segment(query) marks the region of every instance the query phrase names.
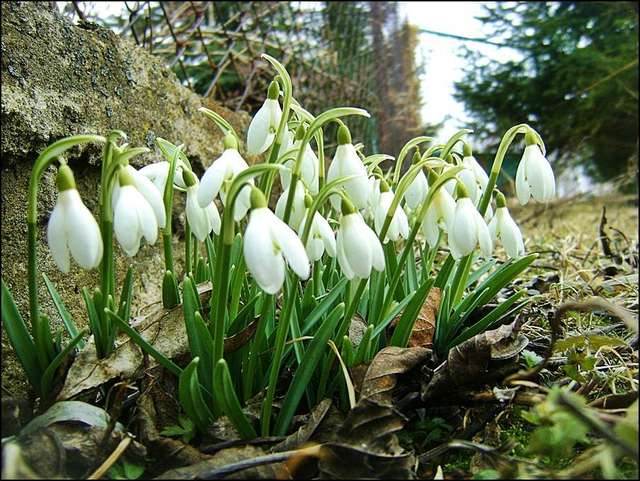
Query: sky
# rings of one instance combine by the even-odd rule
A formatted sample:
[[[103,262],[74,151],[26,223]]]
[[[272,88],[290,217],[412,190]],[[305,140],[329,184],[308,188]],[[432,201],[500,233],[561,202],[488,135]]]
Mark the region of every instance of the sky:
[[[439,133],[438,138],[447,138],[460,129],[465,128],[468,117],[464,110],[464,105],[453,98],[454,82],[462,79],[464,60],[458,55],[464,44],[495,60],[502,61],[517,58],[517,54],[514,50],[475,42],[468,42],[422,33],[419,38],[418,61],[423,60],[426,68],[422,76],[421,91],[423,103],[422,116],[424,122],[437,123],[448,117],[443,128]],[[483,14],[482,5],[488,2],[399,2],[401,15],[406,16],[410,22],[420,28],[451,34],[477,38],[486,38],[489,32],[476,17]]]

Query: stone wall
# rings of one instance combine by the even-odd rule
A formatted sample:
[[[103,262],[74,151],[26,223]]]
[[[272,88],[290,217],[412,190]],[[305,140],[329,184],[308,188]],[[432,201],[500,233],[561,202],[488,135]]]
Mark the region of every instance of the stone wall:
[[[27,185],[33,162],[44,148],[60,138],[79,133],[106,134],[109,130],[120,129],[127,133],[131,145],[151,147],[152,153],[133,159],[132,165],[139,166],[162,159],[153,142],[157,136],[184,145],[198,175],[222,152],[222,136],[217,127],[197,110],[201,105],[214,110],[227,119],[239,133],[244,132],[250,119],[246,113],[235,113],[195,94],[180,84],[174,74],[146,51],[120,38],[113,32],[91,23],[71,24],[46,2],[2,2],[2,90],[1,109],[2,131],[1,190],[2,276],[13,294],[23,316],[28,317],[28,302],[26,277]],[[98,271],[84,272],[72,263],[71,274],[63,275],[57,270],[46,245],[46,225],[55,201],[55,170],[52,166],[44,175],[39,195],[38,216],[39,235],[38,256],[39,267],[55,284],[78,326],[85,326],[87,321],[81,294],[82,287],[95,288],[98,284]],[[136,266],[135,306],[139,308],[159,299],[163,265],[162,242],[160,237],[154,246],[143,246],[135,258],[130,259],[116,246],[118,276],[121,280],[130,261]],[[86,205],[97,215],[100,147],[85,145],[71,151],[67,159],[75,174],[80,193]],[[5,393],[23,395],[28,392],[27,384],[4,331],[2,331],[2,382]],[[51,317],[55,329],[61,328],[60,320],[40,278],[40,300],[43,312]],[[180,274],[182,247],[177,247],[185,218],[178,204],[174,211],[176,237],[174,242]],[[185,202],[179,193],[177,203]]]

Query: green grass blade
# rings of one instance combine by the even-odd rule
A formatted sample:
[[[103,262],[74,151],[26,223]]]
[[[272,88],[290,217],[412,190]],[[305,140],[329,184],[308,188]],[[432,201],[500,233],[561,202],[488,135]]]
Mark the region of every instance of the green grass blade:
[[[284,435],[288,428],[300,401],[313,374],[323,355],[327,348],[327,343],[344,313],[345,304],[341,303],[334,308],[315,334],[313,339],[310,343],[302,361],[296,372],[283,401],[281,410],[276,421],[275,435]]]
[[[40,382],[42,374],[38,360],[36,356],[36,347],[27,327],[15,304],[14,300],[10,292],[3,279],[1,280],[2,291],[1,310],[2,318],[2,322],[7,333],[11,344],[30,383],[37,390],[40,386]]]
[[[202,432],[205,432],[213,418],[213,415],[206,405],[204,401],[198,380],[197,367],[199,362],[199,358],[195,357],[188,365],[180,375],[178,389],[179,399],[187,415]]]
[[[72,339],[76,337],[79,331],[71,315],[67,309],[61,297],[53,284],[46,275],[43,273],[45,284],[51,298],[59,314],[68,333]],[[78,341],[78,348],[82,349],[85,344],[82,338]]]
[[[75,346],[79,344],[83,337],[88,331],[88,329],[84,329],[77,334],[53,360],[46,369],[43,374],[41,381],[41,395],[46,398],[50,393],[53,386],[53,382],[55,374],[58,368],[75,347]]]
[[[428,279],[413,295],[411,300],[405,309],[396,326],[389,344],[393,346],[406,347],[416,320],[432,286],[434,281],[433,279]]]
[[[219,394],[218,398],[221,404],[222,409],[227,415],[243,439],[253,439],[258,436],[254,428],[249,422],[242,410],[241,405],[234,388],[226,361],[221,358],[216,365],[214,371],[214,380],[215,392]]]

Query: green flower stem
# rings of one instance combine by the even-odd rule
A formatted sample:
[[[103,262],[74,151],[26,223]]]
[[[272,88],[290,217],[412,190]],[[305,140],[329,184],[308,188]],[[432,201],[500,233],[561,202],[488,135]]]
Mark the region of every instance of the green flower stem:
[[[39,309],[37,293],[37,199],[40,180],[47,167],[60,155],[75,145],[90,142],[103,143],[107,141],[104,137],[95,135],[77,135],[59,140],[45,149],[36,160],[29,180],[27,217],[28,231],[27,247],[28,251],[28,282],[30,317],[33,337],[37,344],[39,338],[40,326]]]
[[[483,217],[490,202],[493,189],[496,185],[501,169],[504,158],[509,147],[518,134],[533,133],[542,149],[543,153],[545,152],[545,146],[539,134],[527,124],[518,124],[507,131],[502,138],[495,157],[492,166],[488,182],[478,207],[479,212]]]
[[[409,141],[404,145],[399,154],[397,159],[396,159],[394,171],[392,184],[394,187],[398,185],[399,180],[402,166],[404,159],[410,150],[412,148],[422,143],[431,141],[434,139],[432,137],[420,136]]]
[[[313,120],[301,141],[292,173],[288,196],[283,217],[283,222],[288,223],[291,213],[296,184],[300,176],[303,158],[306,147],[314,133],[326,123],[348,115],[361,115],[370,118],[370,114],[365,110],[357,108],[343,107],[332,109],[321,114]]]
[[[437,190],[441,188],[448,180],[452,178],[464,168],[459,166],[450,169],[445,173],[439,176],[438,179],[429,190],[407,239],[393,275],[383,302],[378,323],[384,318],[391,303],[395,291],[397,287],[410,250],[413,248],[413,243],[423,220]]]
[[[191,262],[191,230],[190,226],[187,221],[185,224],[185,275],[190,275],[192,269]]]
[[[278,321],[274,350],[269,377],[269,382],[266,395],[263,406],[262,417],[262,436],[268,436],[269,434],[271,415],[276,386],[281,365],[282,365],[284,348],[288,332],[288,328],[290,324],[289,319],[294,306],[297,292],[297,282],[293,275],[289,275],[287,299],[284,308]]]

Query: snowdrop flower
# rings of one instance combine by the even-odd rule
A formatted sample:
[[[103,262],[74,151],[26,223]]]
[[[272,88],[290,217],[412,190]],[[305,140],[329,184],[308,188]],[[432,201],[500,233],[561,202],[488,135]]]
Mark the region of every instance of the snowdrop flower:
[[[386,181],[382,180],[380,184],[381,190],[378,204],[375,211],[374,217],[375,229],[379,235],[385,222],[387,214],[390,208],[394,198],[394,193],[390,190]],[[393,217],[386,234],[383,243],[387,243],[389,240],[396,241],[402,238],[406,239],[409,234],[408,220],[405,212],[398,205],[394,213]]]
[[[423,170],[420,170],[412,182],[407,189],[404,195],[406,205],[410,210],[414,210],[423,203],[428,193],[428,182]],[[421,158],[418,150],[416,150],[412,163],[415,165]]]
[[[168,176],[170,165],[168,161],[161,161],[147,165],[138,170],[138,173],[150,179],[163,197]],[[181,161],[179,161],[176,166],[174,177],[174,186],[184,190],[186,187],[183,182],[182,177],[182,168]]]
[[[250,124],[247,135],[247,149],[250,154],[260,154],[266,151],[274,141],[276,132],[282,116],[282,111],[278,101],[279,89],[277,81],[272,81],[269,87],[267,98],[262,106],[255,115]]]
[[[301,167],[301,177],[307,187],[312,195],[317,195],[319,188],[319,160],[308,142],[305,147],[305,151],[303,155]],[[283,164],[289,169],[280,171],[280,176],[283,189],[288,189],[291,178],[291,173],[295,164],[295,159],[290,159]],[[300,147],[305,131],[303,125],[297,129],[295,142],[292,145],[292,147]]]
[[[112,195],[114,222],[114,231],[118,242],[126,254],[130,257],[134,256],[138,251],[142,237],[146,239],[147,243],[153,245],[157,239],[158,223],[153,209],[142,194],[136,189],[134,179],[130,171],[125,168],[120,168],[116,183],[118,190]]]
[[[199,192],[199,185],[196,177],[191,171],[183,170],[183,180],[187,186],[186,217],[192,232],[199,241],[204,242],[206,238],[212,230],[218,235],[220,231],[221,221],[220,216],[215,205],[212,201],[204,207],[201,206],[198,196]]]
[[[361,215],[348,200],[343,199],[342,206],[342,215],[338,232],[336,246],[338,262],[345,276],[350,280],[356,277],[364,279],[369,278],[372,268],[378,271],[383,271],[385,267],[384,253],[378,237],[364,221]]]
[[[523,205],[527,203],[531,197],[540,202],[548,202],[555,194],[555,181],[553,172],[550,165],[537,144],[535,136],[528,132],[525,136],[526,146],[516,174],[516,192],[519,202]]]
[[[233,135],[229,133],[225,136],[224,143],[225,150],[222,155],[209,166],[205,172],[200,182],[197,192],[197,200],[200,207],[204,208],[210,205],[218,193],[224,205],[228,190],[235,177],[241,172],[248,168],[248,165],[237,150],[237,141]],[[234,207],[234,220],[239,221],[245,216],[250,206],[249,201],[251,187],[247,185],[241,190],[236,199]],[[249,183],[254,183],[251,179]]]
[[[103,252],[103,243],[99,226],[88,208],[84,205],[76,188],[75,181],[71,169],[66,165],[62,165],[58,172],[56,180],[59,193],[47,227],[47,241],[54,261],[59,269],[64,273],[68,273],[70,269],[70,253],[78,264],[85,269],[91,269],[98,266],[102,258]]]
[[[460,183],[457,188],[458,190],[458,197],[456,204],[454,217],[449,227],[448,240],[450,250],[454,259],[459,259],[472,253],[479,244],[481,252],[485,256],[490,256],[493,248],[489,230],[484,220],[469,197],[464,184]]]
[[[496,200],[497,207],[496,212],[489,224],[489,230],[494,243],[498,238],[504,247],[508,256],[513,258],[522,256],[524,253],[524,245],[522,235],[520,230],[515,222],[512,218],[506,206],[506,199],[502,193],[497,193]]]
[[[421,225],[423,233],[430,247],[437,247],[440,231],[448,232],[454,217],[456,204],[453,198],[443,185],[434,194],[426,214]],[[437,174],[431,169],[427,169],[429,173],[429,182],[431,186],[437,179]]]
[[[261,288],[268,294],[276,294],[282,286],[285,276],[285,260],[297,275],[303,280],[308,278],[310,272],[309,261],[304,246],[294,231],[268,209],[266,199],[260,190],[253,187],[251,193],[251,203],[252,209],[250,213],[249,222],[245,231],[243,250],[247,268]]]
[[[379,204],[380,198],[380,179],[372,176],[368,178],[368,189],[369,193],[366,208],[361,210],[362,215],[368,220],[374,220],[375,216],[376,209]]]
[[[305,213],[305,189],[301,182],[297,182],[296,186],[288,224],[293,227],[298,226],[304,217]],[[276,205],[275,213],[278,218],[284,220],[284,215],[289,194],[289,187],[280,195]]]
[[[152,181],[146,176],[128,164],[125,168],[131,175],[134,186],[152,208],[159,228],[164,228],[166,223],[166,213],[162,193]],[[120,186],[118,180],[113,184],[112,197],[112,207],[114,210],[120,195]],[[166,183],[166,175],[164,181]]]
[[[310,261],[314,262],[321,259],[325,249],[330,257],[336,257],[336,242],[334,233],[328,222],[320,213],[316,211],[310,227],[307,243],[305,247]],[[299,235],[303,235],[304,228],[308,214],[306,210],[297,231]],[[308,209],[311,204],[311,196],[305,195],[305,204]]]
[[[363,163],[351,142],[351,135],[347,127],[343,125],[338,128],[338,146],[335,154],[328,171],[327,178],[328,182],[340,177],[356,175],[356,177],[343,184],[345,192],[358,210],[366,208],[370,192],[370,186],[367,176],[367,172]],[[339,211],[341,199],[339,195],[336,194],[331,196],[331,203],[335,210]]]
[[[465,186],[473,203],[477,205],[482,195],[486,188],[488,181],[488,176],[484,170],[472,155],[471,147],[465,143],[464,146],[464,156],[462,161],[462,165],[464,168],[458,175],[459,178]]]

